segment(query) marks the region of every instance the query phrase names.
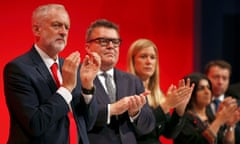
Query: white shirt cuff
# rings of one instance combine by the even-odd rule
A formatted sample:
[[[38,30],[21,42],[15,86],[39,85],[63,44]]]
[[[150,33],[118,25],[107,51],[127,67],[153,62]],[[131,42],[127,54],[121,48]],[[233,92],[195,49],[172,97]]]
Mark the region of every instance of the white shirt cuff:
[[[111,121],[109,120],[111,120],[110,115],[110,104],[108,104],[107,107],[107,124],[110,124]]]
[[[71,104],[70,103],[72,99],[72,95],[66,88],[62,87],[60,87],[57,91],[57,93],[61,95],[63,97],[67,104]]]

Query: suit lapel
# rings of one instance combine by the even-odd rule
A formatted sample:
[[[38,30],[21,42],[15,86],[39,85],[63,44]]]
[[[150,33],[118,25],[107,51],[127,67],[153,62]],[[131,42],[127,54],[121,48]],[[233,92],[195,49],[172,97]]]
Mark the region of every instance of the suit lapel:
[[[96,89],[96,95],[98,96],[97,99],[102,103],[106,103],[104,104],[110,103],[110,101],[109,97],[100,81],[97,76],[94,81],[95,86],[99,89]]]
[[[123,97],[126,90],[124,89],[127,82],[126,81],[124,78],[124,77],[121,72],[115,69],[114,70],[114,77],[116,88],[116,100],[118,100],[122,98]],[[97,78],[94,81],[94,83],[98,89],[96,91],[96,95],[100,95],[100,97],[98,97],[98,100],[102,102],[100,103],[110,103],[110,100],[108,95],[105,90],[97,76]]]
[[[34,64],[36,69],[42,77],[47,83],[50,89],[53,93],[56,91],[57,87],[54,80],[51,75],[48,69],[38,53],[37,52],[34,47],[33,47],[30,52],[32,60]]]
[[[116,86],[116,98],[117,100],[121,99],[124,95],[126,83],[124,78],[122,74],[116,69],[114,69],[114,78]]]

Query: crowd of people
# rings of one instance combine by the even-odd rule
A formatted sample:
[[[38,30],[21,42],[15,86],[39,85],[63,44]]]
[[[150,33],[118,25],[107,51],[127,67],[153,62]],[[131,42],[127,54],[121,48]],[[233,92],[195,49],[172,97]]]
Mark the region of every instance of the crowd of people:
[[[228,90],[231,72],[231,66],[228,62],[221,60],[212,61],[207,64],[205,73],[190,73],[179,80],[178,85],[171,84],[165,94],[160,87],[158,49],[155,43],[148,39],[141,38],[133,42],[129,48],[127,58],[127,71],[123,71],[115,67],[119,59],[119,49],[122,41],[117,24],[105,19],[99,19],[91,23],[86,32],[86,40],[85,47],[87,55],[81,60],[79,51],[73,52],[65,58],[60,58],[59,53],[66,48],[70,26],[69,14],[62,4],[48,4],[40,6],[34,10],[32,17],[32,29],[35,40],[32,47],[29,51],[6,64],[4,68],[4,91],[10,116],[10,132],[7,144],[58,144],[62,143],[89,144],[157,144],[161,143],[158,137],[163,136],[173,139],[174,144],[232,144],[239,143],[240,125],[239,90],[233,88]],[[76,137],[72,138],[74,129]],[[71,128],[74,123],[75,129]]]

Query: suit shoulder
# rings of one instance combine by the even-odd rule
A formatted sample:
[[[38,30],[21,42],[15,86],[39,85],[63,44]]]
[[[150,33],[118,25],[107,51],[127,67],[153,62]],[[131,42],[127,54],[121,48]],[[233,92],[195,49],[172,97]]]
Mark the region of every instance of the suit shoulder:
[[[17,56],[8,62],[9,63],[16,63],[25,62],[26,63],[27,61],[28,63],[33,52],[32,51],[31,49],[30,51],[28,51],[22,54]]]
[[[115,69],[116,75],[120,75],[126,77],[128,77],[134,79],[140,79],[138,77],[128,72],[123,71],[121,70]]]
[[[229,89],[235,89],[233,90],[237,89],[240,89],[240,82],[232,84],[229,86]]]
[[[228,89],[226,93],[226,95],[232,96],[238,99],[240,99],[240,82],[232,84],[231,84]]]
[[[33,58],[37,57],[34,54],[34,50],[32,49],[27,52],[23,53],[23,54],[18,56],[11,60],[4,66],[4,70],[6,69],[10,69],[14,68],[14,69],[18,67],[18,68],[22,68],[21,67],[25,69],[27,65],[32,65],[33,61]]]

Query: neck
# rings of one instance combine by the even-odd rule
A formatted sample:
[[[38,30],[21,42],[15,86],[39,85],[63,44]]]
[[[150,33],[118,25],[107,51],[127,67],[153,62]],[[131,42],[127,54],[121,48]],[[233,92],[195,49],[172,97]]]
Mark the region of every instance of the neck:
[[[204,106],[199,106],[195,105],[194,104],[193,109],[197,114],[201,115],[205,115],[207,113],[205,113],[206,111],[206,107]]]
[[[143,79],[143,84],[146,90],[147,88],[148,90],[149,79],[145,79],[144,81]]]
[[[113,68],[114,67],[106,67],[102,66],[101,69],[103,72],[107,71]]]
[[[197,106],[195,105],[193,109],[193,110],[199,118],[203,121],[208,121],[208,118],[206,112],[206,106]]]

